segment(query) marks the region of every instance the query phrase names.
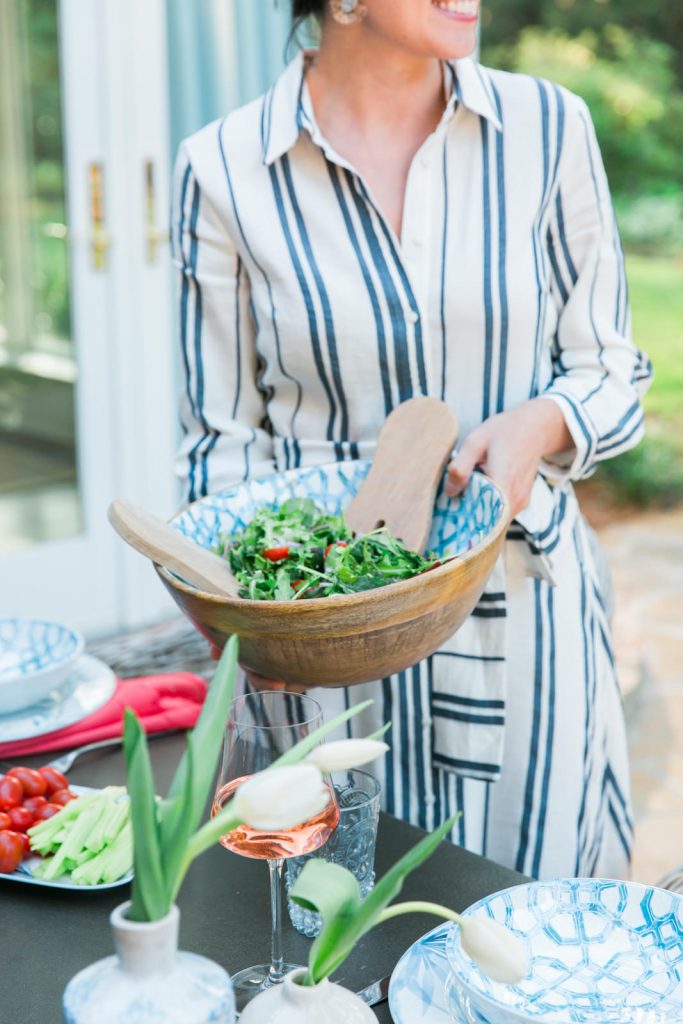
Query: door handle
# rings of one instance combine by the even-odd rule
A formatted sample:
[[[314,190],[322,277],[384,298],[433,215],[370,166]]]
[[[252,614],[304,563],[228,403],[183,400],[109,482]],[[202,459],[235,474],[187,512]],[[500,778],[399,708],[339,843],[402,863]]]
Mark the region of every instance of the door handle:
[[[88,168],[90,211],[91,237],[90,243],[93,269],[104,270],[107,266],[107,254],[111,244],[111,239],[106,229],[104,194],[104,170],[102,162],[92,162]]]
[[[170,239],[169,229],[164,230],[156,227],[156,194],[154,161],[146,160],[144,166],[145,198],[145,224],[146,256],[148,263],[155,263],[157,258],[159,245],[168,243]]]

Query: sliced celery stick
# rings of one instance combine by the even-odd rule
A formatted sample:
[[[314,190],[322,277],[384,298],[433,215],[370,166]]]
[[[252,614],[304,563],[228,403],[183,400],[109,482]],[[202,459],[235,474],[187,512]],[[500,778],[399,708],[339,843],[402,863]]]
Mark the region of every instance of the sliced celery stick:
[[[112,800],[90,835],[86,838],[85,845],[87,849],[94,853],[99,853],[104,847],[119,831],[129,813],[129,802],[125,800],[116,801]]]
[[[64,866],[66,859],[77,854],[83,846],[86,837],[95,826],[98,819],[105,809],[105,804],[101,802],[88,806],[85,810],[74,822],[67,838],[50,861],[43,877],[47,880],[53,879],[64,870]]]

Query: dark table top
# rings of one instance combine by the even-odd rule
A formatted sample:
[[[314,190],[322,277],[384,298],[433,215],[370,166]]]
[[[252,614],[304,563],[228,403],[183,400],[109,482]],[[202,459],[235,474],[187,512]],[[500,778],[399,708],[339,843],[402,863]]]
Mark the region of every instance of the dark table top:
[[[61,1020],[61,995],[68,980],[80,969],[113,951],[108,915],[113,908],[129,897],[127,885],[103,892],[73,892],[18,883],[0,879],[0,976],[3,980],[0,1002],[0,1021],[21,1024],[58,1024]],[[195,861],[187,876],[178,901],[181,912],[180,947],[210,957],[231,972],[269,959],[269,885],[265,864],[232,854],[217,845]],[[400,899],[440,902],[460,911],[486,894],[525,881],[523,876],[444,842],[429,860],[409,876]],[[362,940],[334,979],[356,991],[390,974],[401,955],[418,938],[440,922],[428,915],[404,915],[381,925]],[[379,825],[376,865],[378,877],[423,835],[418,829],[383,814]],[[77,762],[68,776],[73,783],[96,786],[125,783],[125,771],[121,751],[88,755]],[[178,734],[155,739],[150,747],[158,791],[165,792],[180,756],[184,739]],[[292,962],[306,963],[309,941],[292,929],[284,909],[284,954]],[[379,1021],[388,1024],[392,1019],[386,1003],[374,1008]],[[48,761],[51,755],[21,761],[36,765]]]

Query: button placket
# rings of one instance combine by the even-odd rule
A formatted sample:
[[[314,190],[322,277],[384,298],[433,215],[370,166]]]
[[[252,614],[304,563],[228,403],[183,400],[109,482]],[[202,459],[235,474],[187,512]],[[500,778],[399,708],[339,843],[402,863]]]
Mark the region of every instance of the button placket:
[[[431,173],[433,146],[429,143],[416,156],[409,172],[404,201],[402,244],[403,260],[419,312],[415,312],[406,301],[405,310],[406,321],[414,328],[411,332],[412,346],[416,346],[416,328],[419,324],[428,388],[431,392],[433,372],[428,331],[428,318],[424,314],[425,302],[428,298],[429,266],[429,184]]]

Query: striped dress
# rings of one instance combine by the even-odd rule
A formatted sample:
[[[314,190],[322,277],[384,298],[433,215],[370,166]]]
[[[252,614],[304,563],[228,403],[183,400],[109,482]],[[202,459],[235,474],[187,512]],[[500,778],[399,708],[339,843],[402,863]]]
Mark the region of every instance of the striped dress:
[[[380,770],[385,809],[429,830],[458,809],[453,841],[535,877],[595,873],[620,877],[627,872],[632,833],[626,741],[608,621],[592,550],[571,483],[590,474],[598,461],[632,448],[643,434],[639,397],[651,376],[650,365],[630,341],[628,299],[621,249],[600,154],[586,105],[572,93],[541,80],[489,70],[468,59],[444,65],[445,107],[441,122],[416,153],[408,175],[401,238],[389,227],[362,176],[330,146],[317,127],[306,85],[304,56],[299,54],[265,96],[201,130],[182,144],[176,166],[173,235],[179,282],[183,438],[176,463],[189,500],[280,469],[372,456],[379,428],[394,405],[420,393],[441,398],[458,414],[462,437],[490,416],[540,394],[558,403],[574,442],[572,450],[541,464],[530,504],[511,525],[501,560],[473,616],[443,650],[399,675],[359,687],[317,691],[326,715],[370,694],[375,706],[354,727],[360,735],[389,718],[391,751]]]

